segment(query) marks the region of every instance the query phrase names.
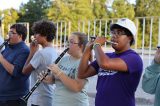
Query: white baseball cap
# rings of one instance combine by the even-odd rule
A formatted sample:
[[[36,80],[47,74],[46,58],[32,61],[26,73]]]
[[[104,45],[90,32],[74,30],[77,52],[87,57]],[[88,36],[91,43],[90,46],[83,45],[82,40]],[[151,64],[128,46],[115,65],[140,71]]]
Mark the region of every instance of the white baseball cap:
[[[130,31],[133,37],[133,40],[135,40],[135,37],[137,33],[137,29],[134,23],[134,22],[127,18],[123,18],[121,19],[117,19],[119,20],[115,23],[110,25],[112,26],[110,28],[111,30],[115,28],[113,27],[120,26],[122,27],[125,28]]]

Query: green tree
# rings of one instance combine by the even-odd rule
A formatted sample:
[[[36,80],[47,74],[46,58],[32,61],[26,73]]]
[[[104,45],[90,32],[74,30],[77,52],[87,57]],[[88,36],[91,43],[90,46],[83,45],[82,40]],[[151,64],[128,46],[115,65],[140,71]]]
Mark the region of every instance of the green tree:
[[[145,47],[149,47],[150,35],[151,17],[152,19],[153,17],[153,21],[152,36],[152,47],[156,47],[158,42],[158,32],[157,34],[158,30],[158,23],[157,23],[159,19],[158,18],[157,16],[160,16],[160,12],[158,11],[160,11],[159,6],[160,8],[160,1],[158,0],[136,0],[136,7],[135,9],[136,17],[149,17],[147,18],[139,18],[139,31],[138,35],[139,35],[138,37],[139,41],[138,45],[141,46],[142,44],[142,40],[143,24],[144,24],[143,22],[145,19],[145,40],[144,45]]]
[[[93,13],[96,19],[103,19],[108,17],[107,14],[106,0],[93,0],[92,4],[93,6],[92,5],[93,11]]]
[[[0,28],[1,28],[1,24],[2,16],[2,11],[0,9]],[[1,29],[0,29],[0,30],[1,30]]]
[[[4,33],[3,37],[4,35],[5,39],[8,32],[9,26],[10,25],[12,24],[17,22],[15,21],[19,18],[17,10],[16,10],[12,8],[11,9],[7,9],[2,11],[3,16],[2,23],[4,26],[4,30],[3,28],[4,32],[3,35]]]
[[[67,4],[66,4],[60,0],[55,0],[52,5],[52,7],[48,9],[48,15],[47,13],[48,19],[56,21],[60,20],[64,20],[67,21],[71,20],[71,16],[72,17],[69,13],[70,13],[70,10]]]
[[[49,11],[47,15],[49,19],[57,22],[60,21],[64,21],[69,22],[70,20],[71,24],[71,31],[77,31],[78,29],[78,21],[84,21],[91,20],[95,18],[92,11],[92,6],[90,0],[54,0],[53,3],[52,7],[47,11]],[[68,26],[69,28],[69,23]]]
[[[160,16],[160,12],[158,11],[160,11],[159,6],[160,8],[160,1],[158,0],[136,0],[136,9],[135,7],[136,17],[152,16]]]
[[[55,0],[54,2],[53,0],[53,4],[52,6],[49,10],[49,11],[48,15],[49,19],[57,21],[56,20],[74,21],[83,20],[93,19],[93,17],[91,5],[89,1],[91,0]]]
[[[72,31],[77,31],[79,28],[81,32],[83,28],[84,28],[83,32],[87,32],[88,22],[89,21],[93,22],[91,24],[91,29],[93,33],[93,25],[94,19],[99,19],[106,18],[107,16],[105,1],[107,0],[54,0],[52,7],[47,11],[49,11],[47,15],[50,20],[59,21],[71,21]],[[86,28],[82,27],[84,23],[85,23],[85,27]],[[78,26],[79,24],[80,26]]]
[[[21,4],[20,9],[19,15],[20,17],[18,21],[19,22],[29,22],[30,26],[31,27],[34,22],[42,19],[47,19],[46,15],[47,11],[47,10],[50,6],[51,4],[50,0],[29,0],[29,2],[25,4]]]
[[[135,7],[126,0],[114,0],[114,1],[111,7],[112,9],[110,11],[110,18],[122,18],[126,17],[132,19],[134,19],[135,15],[134,8]]]

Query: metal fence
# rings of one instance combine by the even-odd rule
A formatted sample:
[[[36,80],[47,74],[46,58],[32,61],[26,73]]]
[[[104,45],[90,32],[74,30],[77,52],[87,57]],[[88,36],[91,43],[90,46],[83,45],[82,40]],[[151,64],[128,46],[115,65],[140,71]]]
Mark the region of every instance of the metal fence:
[[[139,53],[143,61],[144,67],[144,68],[150,64],[154,56],[156,49],[157,45],[160,45],[160,17],[138,17],[134,19],[135,24],[138,30],[137,35],[135,38],[135,45],[132,46],[132,47],[135,51]],[[118,19],[107,19],[105,20],[99,19],[96,20],[82,21],[77,22],[77,27],[75,26],[73,26],[72,22],[68,22],[62,21],[56,22],[58,31],[56,37],[53,44],[54,44],[58,51],[64,48],[65,48],[65,44],[68,39],[68,38],[71,33],[71,32],[78,31],[86,33],[89,39],[90,36],[104,36],[108,38],[106,39],[110,39],[109,30],[110,32],[110,25]],[[138,87],[135,95],[136,97],[136,105],[139,106],[152,106],[153,104],[154,96],[146,93],[142,90],[141,84],[141,80],[140,83]],[[93,96],[96,92],[95,88],[96,78],[97,77],[92,77],[89,84],[90,84],[91,88],[90,87],[89,93],[93,94]],[[113,51],[113,50],[110,45],[105,44],[103,48],[105,50],[104,51],[108,52]],[[90,97],[90,106],[94,105],[94,96],[92,97]]]
[[[71,33],[71,32],[78,31],[86,33],[88,36],[88,40],[90,36],[104,36],[108,38],[106,39],[110,39],[110,34],[109,36],[110,29],[110,25],[118,19],[97,19],[95,20],[81,21],[77,22],[77,25],[71,23],[73,22],[60,21],[56,22],[57,28],[57,34],[53,44],[59,48],[65,47],[64,46],[67,40]],[[154,53],[156,49],[157,45],[160,45],[160,17],[136,17],[134,20],[136,26],[138,30],[137,35],[135,38],[135,45],[132,46],[132,48],[138,52],[141,56],[143,60],[144,56],[144,55],[148,55],[149,58],[148,63],[150,63],[152,58],[151,58]],[[105,44],[104,46],[105,48],[109,48],[111,47],[106,45],[108,44]]]
[[[27,22],[22,22],[17,24],[23,24],[27,29],[27,34],[26,43],[29,43],[29,23]],[[1,25],[0,30],[0,36],[2,36],[2,38],[5,38],[5,33],[4,28],[5,30],[4,26],[5,27],[3,23],[1,23],[0,27]],[[8,27],[8,31],[9,31],[10,26],[14,24],[9,24]],[[7,34],[6,36],[8,36]],[[7,33],[8,33],[8,32],[7,32]]]
[[[150,64],[154,56],[154,54],[156,50],[157,45],[160,45],[160,17],[136,17],[134,20],[136,26],[138,30],[137,35],[135,38],[135,45],[132,46],[132,47],[135,51],[139,53],[143,61],[144,67],[144,68]],[[89,40],[90,36],[104,36],[109,40],[110,40],[110,36],[109,34],[110,30],[110,26],[114,21],[115,23],[117,19],[95,19],[97,20],[79,21],[78,21],[76,25],[69,21],[59,21],[55,22],[55,23],[57,27],[57,32],[56,37],[53,42],[54,47],[58,50],[61,51],[67,47],[65,46],[68,39],[68,38],[72,32],[77,31],[83,32],[87,34]],[[153,99],[155,99],[151,95],[144,93],[141,87],[141,80],[140,83],[136,92],[137,104],[139,106],[144,106],[152,105]],[[110,45],[106,44],[105,44],[103,48],[105,52],[112,51],[114,51],[113,50]],[[27,42],[29,42],[29,24],[27,24],[28,34]],[[95,84],[96,82],[96,78],[93,78],[90,84]],[[90,93],[95,93],[95,88],[94,90],[92,86],[93,92]],[[91,100],[94,99],[93,97]]]
[[[77,31],[83,32],[87,34],[89,40],[90,35],[91,36],[105,36],[109,41],[110,39],[110,34],[109,36],[110,29],[110,25],[118,19],[119,18],[116,18],[112,19],[99,19],[84,21],[82,20],[77,22],[76,24],[69,21],[59,21],[55,22],[55,23],[57,27],[57,32],[56,37],[53,43],[53,44],[57,49],[61,48],[59,49],[65,48],[66,42],[68,39],[68,38],[72,32]],[[132,48],[140,54],[143,60],[145,55],[148,55],[149,61],[148,59],[148,63],[149,65],[152,59],[152,56],[155,52],[157,44],[158,45],[160,45],[160,17],[156,16],[158,17],[137,17],[134,19],[133,19],[138,30],[137,35],[135,38],[135,45],[132,46]],[[29,23],[25,22],[26,23],[20,23],[23,24],[27,27],[27,38],[26,42],[29,43],[30,39],[29,32]],[[2,37],[4,37],[4,25],[2,24],[0,32],[2,33]],[[111,47],[106,44],[104,46],[105,48],[109,48]],[[9,26],[8,27],[9,29]]]

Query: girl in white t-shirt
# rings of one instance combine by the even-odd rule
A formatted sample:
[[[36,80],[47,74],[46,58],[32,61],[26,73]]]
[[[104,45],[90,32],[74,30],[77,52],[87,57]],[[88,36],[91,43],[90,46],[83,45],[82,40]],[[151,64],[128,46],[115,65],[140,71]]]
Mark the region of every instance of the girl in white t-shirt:
[[[69,55],[61,59],[61,61],[57,64],[53,64],[49,66],[49,69],[52,71],[53,75],[52,77],[46,77],[45,82],[51,82],[56,84],[56,86],[54,92],[54,106],[89,106],[88,96],[86,92],[88,80],[86,79],[78,79],[77,75],[78,73],[78,68],[81,57],[83,53],[83,51],[87,42],[87,36],[83,33],[77,32],[73,32],[69,38],[69,49],[68,53]]]

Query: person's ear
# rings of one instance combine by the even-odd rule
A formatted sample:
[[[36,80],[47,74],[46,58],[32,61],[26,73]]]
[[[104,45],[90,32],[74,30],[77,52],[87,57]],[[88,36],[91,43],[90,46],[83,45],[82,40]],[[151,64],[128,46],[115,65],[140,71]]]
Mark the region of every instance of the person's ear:
[[[22,38],[22,36],[24,35],[20,34],[19,33],[19,38],[23,39]]]
[[[130,43],[132,41],[133,37],[132,36],[128,36],[129,42]]]
[[[81,43],[79,46],[83,52],[84,47],[83,43],[82,45]]]

